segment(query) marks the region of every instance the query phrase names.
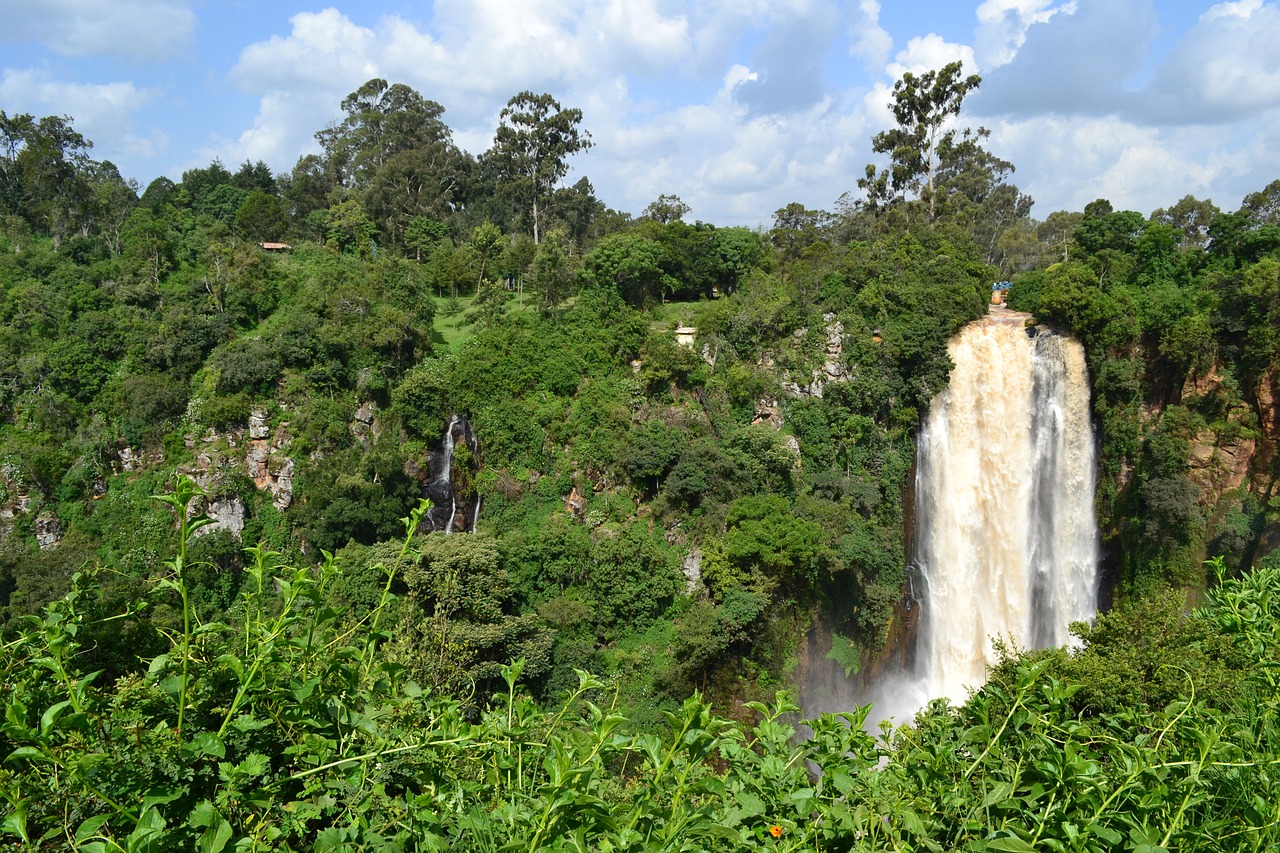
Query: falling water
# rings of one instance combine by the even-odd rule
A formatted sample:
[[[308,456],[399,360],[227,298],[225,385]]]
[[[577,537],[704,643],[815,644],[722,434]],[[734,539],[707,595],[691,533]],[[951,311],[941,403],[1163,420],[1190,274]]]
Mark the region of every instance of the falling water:
[[[424,491],[434,504],[427,517],[429,529],[447,534],[454,532],[474,532],[480,513],[480,497],[478,493],[473,498],[460,492],[466,488],[456,482],[459,478],[454,470],[455,454],[461,441],[470,452],[473,465],[479,445],[466,418],[454,414],[449,420],[437,450],[429,454],[428,475]]]
[[[1091,618],[1096,608],[1098,545],[1092,505],[1094,489],[1094,447],[1089,414],[1088,379],[1081,346],[1075,341],[1047,330],[1030,337],[1023,327],[1024,315],[1001,312],[967,327],[948,346],[955,365],[948,388],[934,400],[918,441],[913,567],[922,581],[924,601],[915,657],[914,683],[903,687],[916,698],[946,697],[962,702],[969,688],[985,683],[987,665],[993,661],[992,637],[1004,638],[1024,648],[1065,644],[1069,622]]]

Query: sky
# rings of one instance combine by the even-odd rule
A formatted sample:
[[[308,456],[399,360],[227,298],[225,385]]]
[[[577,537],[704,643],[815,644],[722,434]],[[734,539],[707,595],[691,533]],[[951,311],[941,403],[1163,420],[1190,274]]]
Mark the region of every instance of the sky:
[[[960,60],[984,81],[965,101],[960,123],[991,130],[987,148],[1015,165],[1014,182],[1037,201],[1031,214],[1041,220],[1054,210],[1079,210],[1098,197],[1147,215],[1190,194],[1234,211],[1243,197],[1280,177],[1280,1],[1191,2],[1187,0],[673,0],[351,0],[312,5],[292,0],[0,0],[0,108],[11,114],[70,115],[77,130],[94,142],[93,158],[111,161],[142,185],[220,160],[230,168],[261,159],[279,174],[316,149],[314,133],[341,118],[341,99],[373,77],[406,84],[441,104],[458,145],[476,155],[490,147],[501,107],[520,90],[551,93],[563,106],[580,108],[594,147],[574,158],[567,183],[586,175],[605,205],[637,215],[661,194],[677,195],[693,209],[686,218],[721,225],[768,226],[774,211],[792,202],[830,211],[877,157],[870,138],[893,123],[889,109],[894,80]]]

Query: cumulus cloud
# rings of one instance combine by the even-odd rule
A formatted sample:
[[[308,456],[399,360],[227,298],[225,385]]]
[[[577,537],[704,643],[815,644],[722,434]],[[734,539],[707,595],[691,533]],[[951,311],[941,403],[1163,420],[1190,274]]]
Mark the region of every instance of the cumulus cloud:
[[[853,18],[850,28],[851,40],[849,53],[862,59],[869,69],[878,71],[886,62],[893,45],[892,36],[880,26],[879,19],[881,4],[875,0],[860,0],[853,12]]]
[[[1013,59],[984,75],[983,87],[972,97],[971,106],[976,112],[1020,116],[1059,114],[1103,115],[1115,112],[1129,101],[1123,84],[1143,67],[1147,49],[1156,31],[1157,19],[1150,0],[1079,0],[1074,10],[1062,8],[1044,20],[1032,23],[1026,28],[1021,45]]]
[[[799,14],[792,14],[768,27],[760,43],[753,52],[751,64],[757,75],[755,79],[743,82],[735,91],[736,97],[753,111],[772,113],[801,111],[819,102],[825,95],[828,87],[825,68],[828,50],[835,43],[839,13],[834,4],[822,2],[814,4]]]
[[[908,72],[918,75],[934,69],[938,69],[952,62],[961,61],[966,72],[972,72],[976,66],[973,50],[970,46],[947,41],[937,34],[931,33],[925,36],[910,39],[906,47],[896,55],[894,61],[887,66],[886,71],[890,78],[896,80]]]
[[[979,26],[975,29],[975,56],[980,69],[990,69],[1011,61],[1024,42],[1027,30],[1031,25],[1044,23],[1059,12],[1075,12],[1075,0],[1057,7],[1053,7],[1052,0],[984,0],[975,11]]]
[[[1212,6],[1179,41],[1161,66],[1141,105],[1141,114],[1151,121],[1180,124],[1214,124],[1234,121],[1280,106],[1280,9],[1273,3],[1264,4],[1261,0],[1242,0]]]
[[[373,76],[406,83],[443,105],[457,142],[475,154],[489,147],[501,104],[519,90],[549,91],[567,106],[580,107],[597,146],[577,159],[570,181],[585,173],[608,205],[635,212],[662,193],[675,193],[694,208],[691,216],[723,224],[760,224],[788,200],[826,207],[855,183],[870,158],[870,136],[893,123],[888,108],[892,83],[904,72],[920,73],[957,60],[985,76],[983,87],[966,102],[966,112],[993,129],[992,150],[1019,165],[1018,183],[1040,201],[1039,210],[1082,205],[1101,194],[1140,210],[1172,203],[1158,189],[1171,182],[1200,195],[1239,177],[1243,162],[1267,151],[1258,134],[1227,143],[1161,129],[1155,117],[1156,92],[1190,85],[1172,72],[1181,63],[1231,55],[1225,41],[1240,38],[1242,25],[1257,30],[1233,65],[1197,81],[1205,101],[1267,103],[1273,4],[1250,0],[1216,5],[1177,43],[1164,67],[1143,66],[1158,23],[1150,0],[975,0],[973,45],[932,33],[911,38],[895,53],[876,0],[712,0],[692,6],[663,0],[438,0],[425,21],[390,14],[375,19],[333,9],[295,14],[288,31],[243,48],[231,78],[259,101],[256,118],[238,135],[213,140],[201,155],[231,162],[262,159],[283,170],[315,145],[311,134],[340,117],[340,99]],[[881,77],[872,85],[829,76],[842,56],[876,61]],[[1243,68],[1262,82],[1250,92],[1211,93],[1238,80]],[[1137,73],[1151,77],[1140,89]]]
[[[566,106],[580,107],[597,145],[579,161],[606,204],[635,212],[664,192],[679,194],[701,216],[716,222],[760,224],[762,199],[789,194],[789,200],[810,198],[815,191],[829,203],[853,185],[863,157],[850,154],[862,134],[848,136],[849,122],[863,121],[857,98],[832,88],[823,65],[843,33],[841,11],[833,0],[714,0],[673,13],[668,0],[533,0],[517,5],[493,0],[437,0],[431,20],[417,23],[395,15],[365,21],[333,8],[292,16],[289,32],[244,47],[231,74],[235,84],[259,99],[253,124],[237,136],[213,139],[200,156],[232,162],[261,159],[282,170],[315,145],[311,134],[339,117],[341,98],[373,76],[406,83],[443,105],[457,143],[476,154],[489,147],[501,105],[520,90],[549,91]]]
[[[133,126],[137,113],[154,97],[154,93],[136,87],[132,82],[122,81],[100,84],[75,83],[58,80],[42,69],[5,69],[0,75],[0,103],[6,104],[9,112],[26,112],[38,117],[46,115],[71,115],[75,129],[87,138],[100,144],[95,156],[108,158],[113,150],[144,156],[153,154],[164,145],[165,136],[158,134],[145,138],[135,136]]]
[[[1034,164],[1034,169],[1018,172],[1019,186],[1037,200],[1036,215],[1042,217],[1057,209],[1080,210],[1093,199],[1108,198],[1117,209],[1133,209],[1145,214],[1170,205],[1188,193],[1201,198],[1210,198],[1229,209],[1246,193],[1263,187],[1269,180],[1258,177],[1280,167],[1280,155],[1266,151],[1261,138],[1228,139],[1214,129],[1161,128],[1126,121],[1113,117],[1076,117],[1040,116],[998,124],[991,139],[992,147],[1016,163]]]
[[[24,0],[0,0],[0,17],[6,22],[0,30],[0,39],[15,41],[36,41],[63,55],[76,57],[99,56],[130,60],[156,60],[172,57],[184,50],[194,34],[197,20],[188,0],[46,0],[37,4]]]
[[[1249,120],[1280,106],[1280,7],[1258,0],[1221,3],[1208,9],[1153,68],[1147,67],[1147,56],[1158,32],[1158,20],[1150,0],[1081,0],[1074,6],[1051,7],[1043,0],[986,0],[978,10],[978,35],[1002,32],[1001,26],[1022,36],[1005,41],[1016,53],[1002,65],[984,74],[984,84],[968,105],[976,115],[1022,118],[1043,115],[1070,116],[1116,116],[1131,123],[1155,127],[1224,124]]]

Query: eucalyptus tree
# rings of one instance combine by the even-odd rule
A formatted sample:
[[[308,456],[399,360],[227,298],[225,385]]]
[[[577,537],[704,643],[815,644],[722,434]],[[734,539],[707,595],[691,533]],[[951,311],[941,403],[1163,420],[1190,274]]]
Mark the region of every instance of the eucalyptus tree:
[[[489,156],[509,182],[509,188],[528,205],[531,215],[532,232],[535,243],[540,243],[543,231],[542,221],[557,184],[568,173],[568,157],[592,146],[591,135],[580,127],[583,112],[575,108],[565,108],[551,95],[524,91],[512,97],[500,114],[500,121]]]
[[[450,142],[451,131],[441,119],[445,109],[439,103],[423,98],[421,94],[405,84],[390,84],[384,79],[375,77],[342,100],[341,107],[346,116],[341,122],[316,133],[316,138],[324,151],[325,159],[338,183],[350,188],[362,188],[371,181],[375,172],[399,152]]]
[[[328,179],[330,197],[334,187],[356,192],[365,210],[390,242],[403,245],[409,223],[419,215],[444,220],[455,210],[473,169],[473,160],[453,143],[451,130],[442,119],[444,108],[407,85],[374,78],[343,99],[342,108],[347,116],[340,122],[315,134],[324,151],[323,162]],[[314,164],[307,164],[302,174],[295,168],[295,182],[302,177],[317,190],[325,184],[314,173]]]
[[[964,97],[979,86],[981,79],[978,75],[962,76],[962,64],[958,61],[917,76],[908,71],[895,83],[891,109],[898,126],[874,135],[872,142],[874,152],[889,155],[889,166],[883,170],[870,163],[866,168],[865,177],[857,181],[874,207],[886,207],[904,201],[909,193],[927,204],[928,220],[931,224],[937,216],[937,180],[943,154],[956,146],[956,130],[947,128],[948,121],[958,115]]]
[[[52,237],[56,248],[62,239],[77,230],[86,230],[93,206],[93,195],[86,179],[86,173],[92,163],[87,154],[93,143],[73,129],[71,117],[46,116],[37,120],[29,114],[8,115],[0,110],[0,203],[11,212],[21,215],[34,227],[42,229]]]

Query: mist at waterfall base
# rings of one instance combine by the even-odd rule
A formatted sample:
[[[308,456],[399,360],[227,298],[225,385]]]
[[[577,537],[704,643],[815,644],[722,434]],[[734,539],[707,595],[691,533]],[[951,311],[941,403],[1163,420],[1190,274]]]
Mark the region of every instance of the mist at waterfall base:
[[[907,648],[889,648],[877,664],[850,678],[828,661],[812,661],[800,693],[806,713],[850,710],[854,705],[873,704],[869,725],[888,718],[901,725],[932,699],[944,697],[957,704],[985,682],[987,666],[994,663],[993,636],[1021,649],[1067,644],[1069,623],[1093,618],[1097,604],[1099,545],[1093,507],[1095,459],[1086,364],[1080,343],[1049,330],[1023,327],[1029,315],[994,308],[991,316],[967,325],[948,347],[955,365],[948,388],[935,398],[918,437],[911,564],[908,570],[911,592],[896,618],[912,621],[911,630],[894,633]]]

